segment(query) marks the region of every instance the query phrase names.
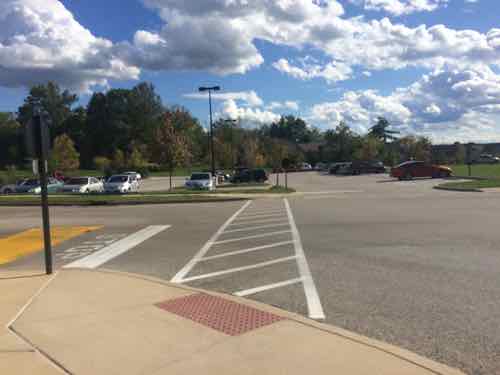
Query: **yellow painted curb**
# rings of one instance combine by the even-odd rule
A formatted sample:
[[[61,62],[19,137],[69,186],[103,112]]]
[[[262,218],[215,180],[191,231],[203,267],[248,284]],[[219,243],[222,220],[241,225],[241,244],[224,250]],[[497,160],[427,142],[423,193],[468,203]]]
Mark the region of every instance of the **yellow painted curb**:
[[[11,262],[20,257],[28,255],[42,250],[44,246],[43,239],[43,234],[41,228],[35,228],[3,238],[0,238],[0,265]],[[51,228],[51,241],[53,245],[57,245],[65,241],[81,235],[85,233],[100,229],[103,226],[72,226],[70,227],[55,227]]]

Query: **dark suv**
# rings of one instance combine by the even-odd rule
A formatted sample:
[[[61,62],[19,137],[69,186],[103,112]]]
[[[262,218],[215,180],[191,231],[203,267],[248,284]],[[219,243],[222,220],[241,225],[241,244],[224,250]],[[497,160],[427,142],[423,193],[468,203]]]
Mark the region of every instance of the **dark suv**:
[[[256,169],[241,169],[237,171],[231,179],[231,182],[236,183],[262,182],[266,182],[269,178],[267,172],[261,168]]]

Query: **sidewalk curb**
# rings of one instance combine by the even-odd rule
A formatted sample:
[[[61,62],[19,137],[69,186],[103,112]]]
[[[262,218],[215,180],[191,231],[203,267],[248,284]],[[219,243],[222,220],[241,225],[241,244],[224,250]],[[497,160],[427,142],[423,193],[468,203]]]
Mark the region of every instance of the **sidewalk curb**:
[[[424,357],[405,349],[349,331],[343,329],[332,325],[315,321],[304,317],[298,314],[286,311],[276,307],[252,300],[227,294],[195,288],[180,284],[175,284],[158,278],[126,272],[108,269],[90,270],[85,269],[84,271],[102,273],[107,273],[125,277],[134,278],[188,291],[206,294],[219,297],[256,308],[282,316],[291,321],[325,332],[329,333],[368,347],[378,350],[438,375],[466,375],[459,370]],[[82,271],[82,269],[66,269],[62,272]]]

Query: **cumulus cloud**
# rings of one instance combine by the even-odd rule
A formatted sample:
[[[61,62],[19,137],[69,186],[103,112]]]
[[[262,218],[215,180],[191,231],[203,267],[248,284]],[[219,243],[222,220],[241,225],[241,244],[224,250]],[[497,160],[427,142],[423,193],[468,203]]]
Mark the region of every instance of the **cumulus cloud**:
[[[351,3],[361,6],[366,10],[377,11],[384,11],[396,16],[406,15],[408,14],[425,11],[430,12],[435,10],[438,8],[447,4],[449,0],[350,0]],[[465,0],[468,1],[477,1],[475,0]]]
[[[409,27],[386,18],[369,21],[362,17],[346,18],[341,4],[335,0],[290,0],[282,1],[253,0],[208,0],[201,2],[192,2],[181,0],[142,0],[147,6],[157,11],[165,23],[159,32],[138,31],[133,41],[120,44],[117,48],[123,58],[131,64],[154,70],[206,70],[220,74],[243,73],[261,65],[264,59],[255,45],[255,40],[263,40],[273,44],[289,46],[296,48],[313,47],[323,53],[333,61],[325,66],[311,63],[300,66],[293,65],[287,60],[277,60],[274,65],[277,69],[299,79],[322,77],[331,82],[350,78],[352,66],[359,66],[366,70],[399,69],[407,67],[423,67],[431,69],[447,66],[464,67],[479,63],[500,64],[500,29],[493,29],[486,33],[470,30],[456,30],[442,25]],[[446,0],[362,0],[363,6],[387,9],[394,13],[402,13],[420,10],[431,10],[438,6],[447,4]]]
[[[76,21],[71,13],[58,0],[3,0],[0,11],[0,85],[10,87],[30,86],[52,80],[66,87],[80,91],[88,91],[91,86],[97,85],[106,86],[109,79],[137,79],[140,73],[139,69],[119,58],[113,52],[113,44],[108,40],[96,37]]]
[[[286,101],[282,102],[272,101],[266,108],[269,110],[277,110],[275,109],[285,110],[298,111],[299,109],[299,102],[295,101]]]
[[[253,91],[233,92],[227,92],[221,93],[217,92],[212,94],[212,100],[226,101],[230,100],[237,101],[242,101],[245,105],[254,107],[257,106],[262,106],[264,102],[263,101],[256,92],[252,90]],[[186,98],[195,99],[201,99],[208,100],[208,93],[190,93],[182,95]]]
[[[347,64],[340,62],[332,62],[324,66],[317,64],[311,64],[303,63],[301,67],[291,65],[288,60],[282,58],[273,63],[273,67],[279,71],[298,79],[305,80],[310,80],[314,78],[323,78],[329,83],[333,83],[346,80],[350,78],[352,74],[352,68]]]
[[[397,128],[404,132],[412,132],[428,135],[436,141],[451,140],[467,141],[469,137],[475,140],[498,140],[498,132],[500,128],[500,76],[486,66],[477,66],[468,70],[437,71],[426,75],[410,86],[394,90],[390,95],[384,96],[373,90],[347,92],[337,101],[318,104],[312,107],[309,119],[314,123],[332,126],[344,120],[358,131],[363,132],[375,123],[376,117],[384,116]]]
[[[219,117],[235,119],[239,120],[243,125],[257,125],[268,124],[279,120],[281,116],[271,111],[259,108],[245,107],[238,106],[237,102],[231,99],[222,103],[221,111],[216,115]]]

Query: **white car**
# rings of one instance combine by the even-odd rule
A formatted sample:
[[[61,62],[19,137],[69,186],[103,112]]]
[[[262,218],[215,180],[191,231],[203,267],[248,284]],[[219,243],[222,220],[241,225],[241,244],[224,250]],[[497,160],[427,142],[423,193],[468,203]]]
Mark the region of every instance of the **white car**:
[[[139,184],[135,176],[122,174],[124,175],[115,175],[110,177],[104,184],[104,189],[106,193],[124,193],[137,192],[139,188]]]
[[[94,177],[73,177],[68,180],[62,187],[61,192],[66,193],[99,193],[104,191],[103,183]]]
[[[140,173],[134,171],[130,171],[128,172],[124,172],[123,175],[128,175],[135,176],[135,177],[139,182],[142,178],[142,177]]]
[[[186,180],[185,184],[186,188],[191,189],[199,189],[212,191],[216,189],[215,188],[214,180],[211,173],[207,172],[196,172],[191,174],[190,178]]]

